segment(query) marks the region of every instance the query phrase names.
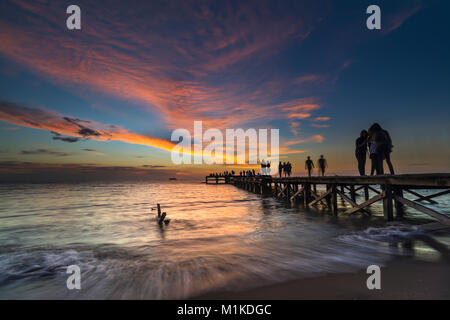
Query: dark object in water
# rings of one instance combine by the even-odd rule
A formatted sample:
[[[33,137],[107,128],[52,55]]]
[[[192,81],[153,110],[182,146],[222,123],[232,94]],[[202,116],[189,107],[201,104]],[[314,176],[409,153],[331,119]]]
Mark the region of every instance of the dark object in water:
[[[160,204],[157,204],[158,208],[158,222],[161,227],[164,221],[165,226],[169,224],[171,220],[169,219],[165,219],[167,215],[166,212],[162,212],[162,214],[161,215]]]
[[[159,218],[158,222],[161,226],[166,216],[166,212],[163,212]]]
[[[171,177],[173,178],[169,178],[169,180],[177,180],[177,178]]]
[[[164,221],[165,226],[166,225],[168,225],[169,224],[171,220],[169,219],[165,219],[166,217],[166,212],[163,212],[158,222],[161,226]]]

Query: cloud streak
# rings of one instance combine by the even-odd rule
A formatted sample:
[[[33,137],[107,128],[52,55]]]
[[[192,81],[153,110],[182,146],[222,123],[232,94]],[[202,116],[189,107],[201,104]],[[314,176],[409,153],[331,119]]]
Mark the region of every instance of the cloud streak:
[[[321,143],[324,141],[324,137],[321,135],[317,134],[307,138],[301,139],[297,139],[288,141],[284,143],[284,147],[285,145],[286,147],[300,144],[307,143]]]
[[[102,166],[90,164],[78,163],[59,164],[51,163],[44,163],[25,161],[0,161],[0,180],[8,182],[41,182],[79,181],[118,180],[135,180],[164,179],[180,173],[185,173],[184,171],[171,168],[164,169],[162,168],[143,168],[128,166]]]
[[[384,33],[388,33],[393,31],[397,29],[408,19],[422,9],[422,5],[416,1],[411,4],[408,4],[408,8],[405,8],[404,10],[397,12],[389,17],[388,18],[388,19]]]
[[[52,138],[58,138],[62,140],[61,135],[78,138],[89,139],[100,141],[117,141],[148,146],[168,151],[171,151],[174,145],[173,143],[159,138],[151,137],[135,133],[119,126],[107,124],[65,116],[55,112],[44,109],[33,109],[12,102],[4,101],[0,101],[0,120],[17,125],[31,128],[49,131],[57,135]]]
[[[26,155],[48,155],[62,157],[70,156],[71,155],[70,153],[62,152],[48,148],[43,148],[45,149],[28,150],[24,150],[19,154]]]

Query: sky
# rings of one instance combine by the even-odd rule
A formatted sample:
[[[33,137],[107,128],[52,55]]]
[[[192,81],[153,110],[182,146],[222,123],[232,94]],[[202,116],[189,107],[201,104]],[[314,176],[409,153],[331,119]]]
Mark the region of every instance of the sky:
[[[204,165],[174,165],[169,152],[175,144],[169,140],[174,129],[185,128],[192,131],[194,120],[202,120],[204,130],[212,128],[223,130],[230,128],[280,129],[280,159],[292,162],[294,174],[303,175],[306,156],[316,159],[322,154],[328,159],[329,174],[357,174],[354,145],[360,131],[377,122],[390,133],[394,146],[392,160],[397,173],[449,172],[450,49],[448,15],[450,3],[446,1],[395,0],[375,2],[381,9],[381,30],[368,30],[366,9],[373,1],[263,1],[169,1],[140,1],[130,0],[88,1],[2,0],[0,6],[0,180],[37,182],[46,180],[137,179],[197,178],[214,171],[241,170],[244,166]],[[81,30],[68,30],[66,9],[71,3],[81,7]]]

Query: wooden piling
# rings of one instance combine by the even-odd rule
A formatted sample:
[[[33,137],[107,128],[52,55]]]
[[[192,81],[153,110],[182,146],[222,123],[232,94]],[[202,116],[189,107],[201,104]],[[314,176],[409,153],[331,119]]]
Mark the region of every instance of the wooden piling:
[[[350,190],[351,200],[354,202],[356,202],[356,197],[355,186],[353,185],[350,186]]]
[[[394,190],[394,198],[395,206],[396,216],[400,218],[401,217],[404,215],[404,207],[402,202],[398,201],[398,197],[402,197],[403,199],[403,192],[401,188],[397,187],[395,187]]]
[[[304,205],[306,208],[309,204],[311,197],[311,185],[307,183],[306,185],[305,183],[303,187],[304,191]]]
[[[364,186],[365,201],[369,200],[369,190],[367,186]]]
[[[392,187],[393,186],[385,184],[387,185],[384,185],[384,191],[385,195],[383,199],[383,210],[384,216],[387,221],[393,221],[393,192]]]
[[[166,216],[166,212],[163,212],[159,218],[158,222],[161,226],[162,224],[163,223]]]
[[[335,216],[337,216],[338,212],[337,195],[337,187],[334,183],[331,187],[332,191],[332,207],[332,211]]]

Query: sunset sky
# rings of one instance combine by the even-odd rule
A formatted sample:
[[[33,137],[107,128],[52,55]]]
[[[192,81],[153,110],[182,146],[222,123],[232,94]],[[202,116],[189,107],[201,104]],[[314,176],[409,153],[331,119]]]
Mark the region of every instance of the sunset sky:
[[[332,174],[357,174],[353,143],[361,131],[377,121],[390,132],[394,143],[393,162],[398,172],[448,172],[450,167],[449,147],[450,63],[449,23],[450,3],[446,1],[376,1],[382,11],[382,30],[366,29],[366,9],[374,1],[206,1],[122,1],[1,0],[0,6],[0,180],[97,179],[116,177],[165,178],[171,176],[198,177],[215,170],[230,170],[231,166],[184,165],[175,167],[170,160],[171,132],[178,128],[192,129],[194,120],[202,120],[204,128],[280,128],[281,161],[292,161],[294,174],[304,174],[304,160],[309,154],[314,160],[324,153]],[[66,29],[66,7],[71,4],[80,5],[82,14],[82,31]]]

